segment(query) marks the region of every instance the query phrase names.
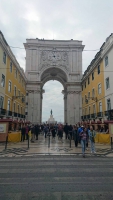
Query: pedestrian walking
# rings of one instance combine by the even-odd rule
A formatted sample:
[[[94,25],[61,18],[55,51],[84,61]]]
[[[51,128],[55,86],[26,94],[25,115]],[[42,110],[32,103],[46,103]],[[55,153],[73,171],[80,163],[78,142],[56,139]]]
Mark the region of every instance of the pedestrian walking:
[[[68,133],[70,136],[72,140],[72,134],[73,128],[71,124],[70,124],[68,128]]]
[[[90,126],[90,129],[88,135],[89,133],[89,137],[91,148],[91,153],[96,153],[95,148],[95,140],[96,132],[94,131],[92,126]]]
[[[69,127],[68,129],[68,124],[66,123],[64,127],[64,130],[66,139],[68,139],[68,133]]]
[[[58,138],[61,138],[62,140],[63,134],[63,128],[62,124],[59,124],[58,129]]]
[[[43,130],[45,135],[45,139],[47,135],[47,134],[49,131],[49,129],[47,125],[45,125]]]
[[[86,145],[86,133],[87,129],[85,128],[83,128],[83,129],[80,133],[81,140],[82,152],[83,157],[85,157],[85,153]]]
[[[21,131],[21,141],[23,141],[24,143],[25,137],[26,129],[25,125],[23,125]]]
[[[81,138],[80,134],[83,129],[83,125],[81,125],[80,127],[79,125],[78,131],[79,143],[81,143]]]
[[[74,126],[73,132],[73,136],[75,144],[75,147],[79,146],[78,145],[78,135],[77,126]]]
[[[51,129],[52,134],[52,138],[55,138],[55,132],[56,134],[55,130],[55,127],[53,125]]]
[[[25,128],[26,129],[25,133],[25,137],[27,141],[28,140],[28,136],[29,128],[27,124]]]
[[[40,132],[40,128],[38,124],[34,126],[36,127],[35,128],[36,140],[38,140],[38,136]]]
[[[89,128],[87,128],[86,133],[86,150],[88,150],[88,146],[89,138]]]
[[[36,126],[32,125],[31,130],[31,142],[35,143],[34,142],[35,138],[35,127]]]

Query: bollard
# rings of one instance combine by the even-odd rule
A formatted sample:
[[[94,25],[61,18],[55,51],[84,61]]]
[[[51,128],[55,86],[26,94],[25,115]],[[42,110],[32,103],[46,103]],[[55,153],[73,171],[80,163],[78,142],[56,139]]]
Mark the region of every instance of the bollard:
[[[29,148],[29,133],[28,135],[28,150]]]
[[[8,134],[6,137],[5,147],[5,151],[7,148],[8,138]]]
[[[112,136],[111,138],[111,151],[112,149]]]

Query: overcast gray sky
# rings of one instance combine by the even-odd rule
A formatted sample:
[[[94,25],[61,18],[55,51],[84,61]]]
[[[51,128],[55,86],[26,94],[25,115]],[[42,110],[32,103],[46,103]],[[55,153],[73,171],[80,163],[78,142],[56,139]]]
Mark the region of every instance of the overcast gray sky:
[[[99,49],[102,44],[105,40],[113,31],[113,0],[18,0],[0,0],[0,26],[1,30],[10,46],[19,47],[23,47],[23,43],[26,42],[26,38],[64,39],[68,40],[69,39],[82,40],[86,50],[92,50]],[[55,81],[50,81],[45,84],[46,93],[44,94],[43,105],[43,120],[47,120],[49,116],[51,107],[53,110],[54,117],[58,121],[63,121],[63,97],[61,93],[63,88],[61,84]],[[20,49],[16,48],[12,48],[12,52],[13,51],[21,67],[25,68],[25,50]],[[83,71],[87,68],[97,51],[83,51]]]

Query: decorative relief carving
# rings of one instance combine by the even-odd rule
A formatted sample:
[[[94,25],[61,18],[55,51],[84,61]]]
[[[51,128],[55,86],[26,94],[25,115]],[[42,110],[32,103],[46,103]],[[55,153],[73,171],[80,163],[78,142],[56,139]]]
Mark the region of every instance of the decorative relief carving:
[[[68,66],[68,52],[64,51],[58,51],[55,49],[51,50],[47,50],[49,51],[43,50],[40,52],[40,68],[44,67],[53,66],[51,67],[56,66],[63,67],[67,68]]]
[[[82,91],[68,91],[67,94],[78,94]]]
[[[68,94],[80,94],[82,92],[80,91],[70,91],[62,90],[62,94],[64,94],[64,97],[67,97]]]
[[[41,91],[39,90],[27,90],[27,93],[41,93]]]

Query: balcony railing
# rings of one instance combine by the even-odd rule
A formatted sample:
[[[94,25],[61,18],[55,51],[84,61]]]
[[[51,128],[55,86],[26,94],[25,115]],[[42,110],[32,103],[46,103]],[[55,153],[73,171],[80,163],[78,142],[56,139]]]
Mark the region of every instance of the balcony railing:
[[[20,117],[20,114],[18,112],[17,117]]]
[[[25,115],[18,113],[14,112],[1,108],[0,109],[0,116],[12,117],[16,117],[19,118],[17,117],[24,119],[25,119]]]
[[[12,111],[7,110],[7,116],[12,116]]]
[[[17,117],[18,114],[15,112],[13,114],[14,117]]]
[[[108,111],[104,111],[104,115],[107,116],[109,115]]]
[[[103,117],[103,112],[98,112],[97,115],[97,117]]]
[[[87,119],[87,115],[84,115],[84,119]]]
[[[84,116],[81,116],[81,120],[85,119],[84,118]]]
[[[113,109],[107,111],[106,112],[105,110],[104,115],[108,117],[109,120],[113,120]]]
[[[87,119],[90,119],[90,114],[88,114],[87,117]]]
[[[6,115],[6,109],[0,108],[0,116],[2,116]]]
[[[92,113],[94,114],[91,114],[91,118],[96,118],[96,113]]]

